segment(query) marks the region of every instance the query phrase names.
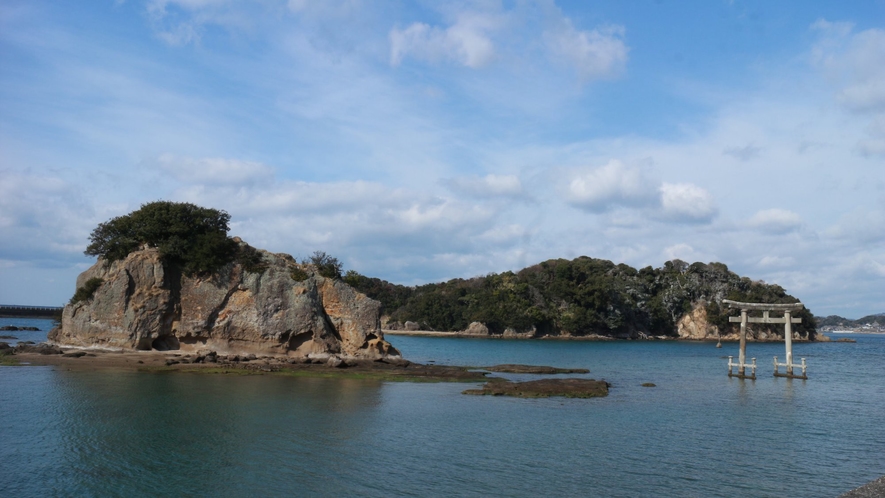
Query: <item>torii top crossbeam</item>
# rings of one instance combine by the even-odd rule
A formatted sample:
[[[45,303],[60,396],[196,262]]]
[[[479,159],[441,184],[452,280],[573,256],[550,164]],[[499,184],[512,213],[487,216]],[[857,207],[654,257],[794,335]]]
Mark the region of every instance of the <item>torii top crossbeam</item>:
[[[745,310],[750,311],[750,310],[765,311],[795,311],[804,308],[803,303],[777,304],[755,303],[738,302],[726,299],[723,299],[722,302],[728,305],[729,308]]]

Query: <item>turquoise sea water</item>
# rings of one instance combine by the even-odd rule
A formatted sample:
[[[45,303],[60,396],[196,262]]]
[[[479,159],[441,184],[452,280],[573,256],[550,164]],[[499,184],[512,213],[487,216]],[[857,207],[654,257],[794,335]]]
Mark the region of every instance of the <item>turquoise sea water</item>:
[[[809,359],[809,381],[772,378],[771,356],[783,356],[783,344],[748,344],[748,355],[759,358],[759,377],[755,382],[728,378],[725,355],[737,353],[737,345],[665,342],[595,342],[507,341],[387,336],[392,343],[414,361],[469,365],[521,363],[590,368],[589,377],[607,379],[613,386],[608,398],[576,400],[554,398],[529,400],[461,395],[471,384],[392,383],[360,380],[178,374],[71,372],[45,367],[0,367],[0,496],[538,496],[761,496],[832,497],[885,474],[885,336],[851,335],[858,343],[796,344],[795,356]],[[655,382],[657,388],[640,387],[641,382]]]

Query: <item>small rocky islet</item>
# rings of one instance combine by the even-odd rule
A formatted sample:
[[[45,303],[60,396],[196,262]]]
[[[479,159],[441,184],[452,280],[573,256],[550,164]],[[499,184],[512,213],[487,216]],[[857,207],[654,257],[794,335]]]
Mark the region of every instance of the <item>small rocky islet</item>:
[[[508,396],[526,398],[539,398],[555,396],[561,396],[571,398],[584,398],[603,397],[608,395],[608,390],[611,385],[603,380],[571,378],[559,379],[543,379],[520,382],[514,382],[498,378],[490,380],[479,389],[470,389],[463,391],[463,394],[476,395]]]
[[[40,331],[39,327],[27,326],[22,327],[10,325],[0,327],[0,331]],[[0,336],[1,338],[6,336]]]

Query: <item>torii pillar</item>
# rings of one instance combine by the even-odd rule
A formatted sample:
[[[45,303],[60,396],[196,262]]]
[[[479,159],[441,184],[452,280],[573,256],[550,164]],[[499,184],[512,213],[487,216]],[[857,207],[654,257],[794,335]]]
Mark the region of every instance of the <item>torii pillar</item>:
[[[778,363],[777,357],[774,357],[775,376],[783,377],[807,379],[807,367],[804,357],[800,366],[793,364],[792,349],[792,323],[801,323],[801,318],[792,318],[792,312],[800,310],[805,306],[801,303],[781,304],[747,303],[728,300],[722,301],[731,308],[737,308],[741,310],[741,317],[729,317],[729,322],[741,322],[739,363],[735,364],[731,361],[733,357],[729,357],[729,376],[755,379],[755,372],[756,366],[754,357],[752,365],[745,364],[746,348],[746,323],[785,323],[785,337],[786,363]],[[771,311],[784,311],[784,318],[773,318],[769,316]],[[748,317],[748,311],[763,311],[763,317]],[[802,369],[802,375],[794,375],[794,366]],[[752,375],[748,376],[744,373],[746,367],[752,368]],[[778,366],[786,366],[786,373],[782,374],[778,370]],[[738,372],[735,376],[732,372],[732,366],[738,366]]]

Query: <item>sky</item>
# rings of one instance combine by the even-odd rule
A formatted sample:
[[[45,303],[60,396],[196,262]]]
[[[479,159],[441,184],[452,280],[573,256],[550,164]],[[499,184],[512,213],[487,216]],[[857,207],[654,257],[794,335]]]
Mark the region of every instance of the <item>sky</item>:
[[[100,223],[156,200],[188,202],[229,212],[232,232],[253,246],[302,258],[319,249],[339,258],[346,269],[408,285],[517,270],[551,258],[596,257],[639,268],[672,260],[722,262],[739,275],[780,285],[820,316],[835,314],[852,318],[885,311],[885,1],[550,1],[172,0],[67,2],[4,0],[0,5],[0,304],[62,305],[73,295],[76,276],[96,261],[83,254],[91,231]]]

